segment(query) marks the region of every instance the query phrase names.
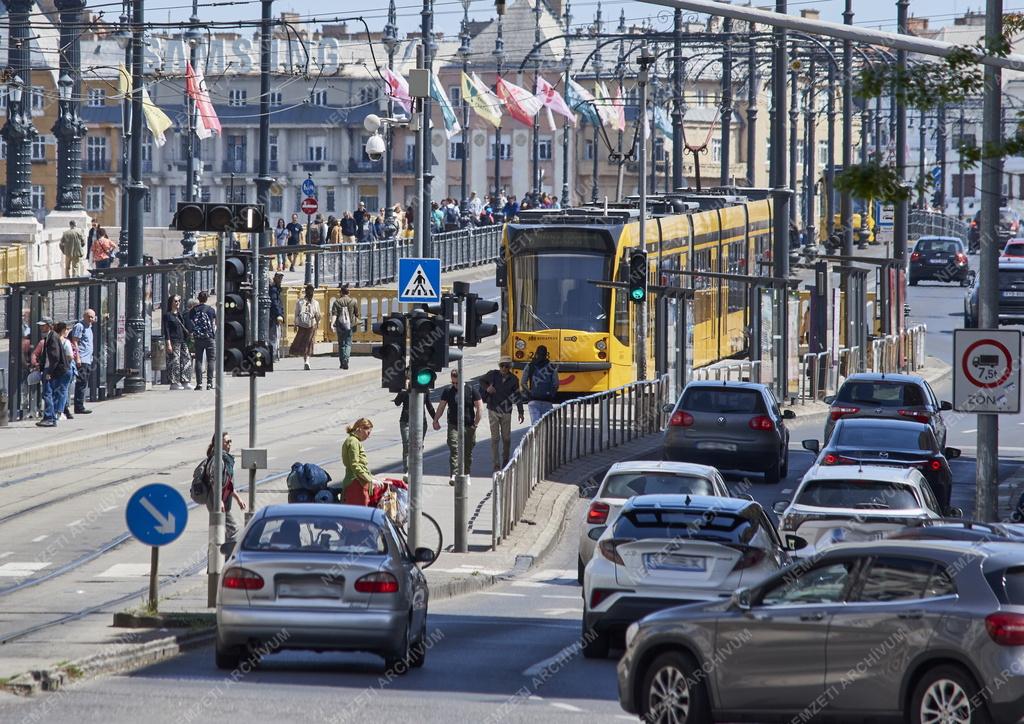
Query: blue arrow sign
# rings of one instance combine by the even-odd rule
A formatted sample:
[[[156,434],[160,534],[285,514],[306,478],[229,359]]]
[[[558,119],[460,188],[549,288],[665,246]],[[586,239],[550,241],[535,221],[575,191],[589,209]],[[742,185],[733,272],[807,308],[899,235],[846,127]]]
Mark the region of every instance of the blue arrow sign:
[[[930,173],[933,179],[933,180],[937,181],[942,175],[942,168],[938,166],[932,168]]]
[[[399,264],[397,282],[397,289],[399,302],[408,303],[437,303],[441,301],[441,264],[439,258],[399,258]]]
[[[304,196],[307,197],[315,197],[317,194],[317,188],[315,183],[312,178],[307,178],[302,183],[301,189]]]
[[[144,486],[133,494],[126,505],[125,514],[127,525],[132,535],[143,544],[151,546],[161,546],[169,544],[178,538],[185,529],[188,517],[186,501],[180,493],[170,486],[158,483]]]

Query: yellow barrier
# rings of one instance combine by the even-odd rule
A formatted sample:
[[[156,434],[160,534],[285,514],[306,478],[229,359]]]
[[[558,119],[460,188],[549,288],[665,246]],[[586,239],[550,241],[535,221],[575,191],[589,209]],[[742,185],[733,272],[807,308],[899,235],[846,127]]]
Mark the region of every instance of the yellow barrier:
[[[28,254],[27,247],[21,244],[0,247],[0,285],[6,285],[19,282],[28,281],[29,272],[28,267]]]

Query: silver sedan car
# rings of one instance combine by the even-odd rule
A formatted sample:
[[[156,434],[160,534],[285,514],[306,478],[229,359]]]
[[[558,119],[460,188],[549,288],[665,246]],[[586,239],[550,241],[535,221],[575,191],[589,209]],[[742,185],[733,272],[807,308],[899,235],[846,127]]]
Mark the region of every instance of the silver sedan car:
[[[255,647],[271,652],[282,650],[361,651],[382,655],[387,667],[401,671],[424,664],[428,597],[427,581],[416,563],[430,563],[434,554],[428,549],[410,550],[403,535],[380,509],[345,505],[293,504],[269,506],[258,511],[243,531],[240,544],[225,565],[220,581],[216,612],[216,666],[231,670]]]

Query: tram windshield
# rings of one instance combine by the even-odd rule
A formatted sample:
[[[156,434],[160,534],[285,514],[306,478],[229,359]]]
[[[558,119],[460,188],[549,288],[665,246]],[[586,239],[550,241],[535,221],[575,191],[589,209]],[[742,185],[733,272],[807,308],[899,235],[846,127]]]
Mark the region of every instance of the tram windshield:
[[[561,329],[594,332],[609,331],[610,290],[600,288],[588,282],[592,280],[610,280],[611,258],[604,254],[580,253],[541,252],[520,254],[514,257],[512,262],[515,308],[515,323],[517,331],[534,332],[550,329]]]

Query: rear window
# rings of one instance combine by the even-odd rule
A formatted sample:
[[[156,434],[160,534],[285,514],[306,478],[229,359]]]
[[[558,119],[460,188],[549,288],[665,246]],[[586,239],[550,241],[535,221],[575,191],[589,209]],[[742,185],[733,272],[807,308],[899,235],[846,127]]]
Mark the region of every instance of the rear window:
[[[1024,270],[1019,270],[999,269],[999,283],[1001,289],[1008,289],[1014,284],[1024,284]]]
[[[852,381],[844,384],[836,398],[840,402],[857,403],[879,407],[925,406],[925,397],[922,391],[917,385],[904,383],[879,381]]]
[[[754,508],[750,510],[750,516],[743,514],[716,512],[712,509],[694,510],[635,509],[621,514],[614,525],[613,534],[615,538],[636,539],[669,538],[711,541],[746,545],[750,543],[760,528]]]
[[[1006,244],[1003,253],[1005,256],[1014,257],[1024,257],[1024,243]]]
[[[799,495],[795,503],[808,506],[842,508],[884,509],[910,509],[920,507],[912,489],[906,485],[881,481],[836,479],[830,480],[810,481]]]
[[[689,389],[685,392],[680,408],[694,412],[736,413],[764,414],[766,411],[762,395],[757,390],[746,390],[722,388],[705,387]]]
[[[282,516],[265,518],[251,528],[242,543],[243,550],[270,552],[340,553],[353,555],[386,553],[387,549],[382,529],[370,520],[323,517]]]
[[[932,443],[930,430],[902,429],[896,426],[877,427],[845,425],[839,430],[836,440],[836,445],[840,447],[876,447],[882,450],[921,450],[932,451]]]
[[[960,243],[954,240],[927,239],[919,241],[916,247],[915,251],[922,252],[947,253],[954,254],[962,250]]]
[[[716,494],[711,482],[701,477],[665,473],[641,472],[625,472],[609,476],[606,480],[602,495],[611,498],[627,498],[638,495],[651,494],[675,494],[712,495]]]

